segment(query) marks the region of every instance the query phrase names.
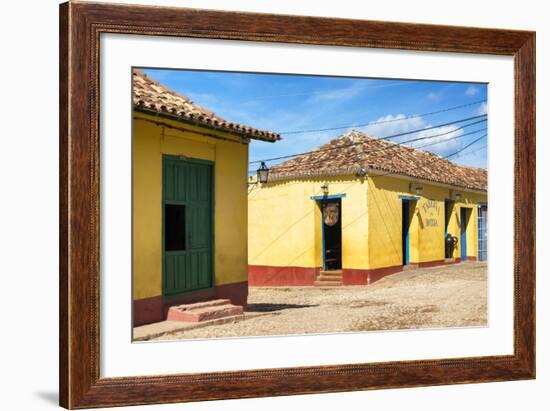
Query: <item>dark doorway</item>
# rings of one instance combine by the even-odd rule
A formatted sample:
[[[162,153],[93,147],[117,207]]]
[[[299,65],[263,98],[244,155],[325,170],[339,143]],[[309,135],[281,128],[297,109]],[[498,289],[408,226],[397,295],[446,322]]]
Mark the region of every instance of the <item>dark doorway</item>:
[[[470,217],[470,209],[462,207],[461,209],[461,238],[460,242],[461,260],[463,261],[467,260],[467,239],[468,229],[467,231],[469,217]]]
[[[411,218],[410,217],[410,201],[403,198],[402,203],[402,264],[407,266],[410,262],[410,240],[409,231]]]
[[[342,249],[341,245],[342,241],[342,228],[341,201],[339,198],[332,200],[325,200],[321,201],[322,217],[323,258],[323,265],[324,270],[340,270],[342,267]]]

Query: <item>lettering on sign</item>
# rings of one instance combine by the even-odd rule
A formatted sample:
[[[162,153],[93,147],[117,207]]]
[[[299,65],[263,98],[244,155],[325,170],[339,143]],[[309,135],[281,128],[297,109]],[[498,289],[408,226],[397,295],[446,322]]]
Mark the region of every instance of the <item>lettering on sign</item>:
[[[432,200],[427,200],[422,206],[422,212],[426,218],[425,225],[428,227],[436,227],[439,225],[440,207],[440,203],[436,201]]]

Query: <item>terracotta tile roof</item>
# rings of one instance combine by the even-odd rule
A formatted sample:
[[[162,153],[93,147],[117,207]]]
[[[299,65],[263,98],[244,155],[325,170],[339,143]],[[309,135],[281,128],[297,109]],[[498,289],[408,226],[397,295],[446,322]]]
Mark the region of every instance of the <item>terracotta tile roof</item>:
[[[261,130],[228,121],[218,116],[214,113],[200,106],[193,102],[188,98],[160,84],[156,81],[148,77],[141,70],[133,69],[133,101],[134,109],[142,112],[160,114],[171,117],[177,120],[200,125],[227,132],[240,135],[244,137],[270,142],[274,142],[281,139],[279,134],[273,132]]]
[[[271,168],[269,178],[276,180],[311,176],[353,174],[360,168],[384,174],[398,174],[414,178],[448,185],[463,188],[483,191],[487,191],[487,173],[486,169],[463,166],[450,161],[432,153],[408,147],[372,137],[354,130],[332,140],[328,143],[319,147],[312,152],[292,159]]]

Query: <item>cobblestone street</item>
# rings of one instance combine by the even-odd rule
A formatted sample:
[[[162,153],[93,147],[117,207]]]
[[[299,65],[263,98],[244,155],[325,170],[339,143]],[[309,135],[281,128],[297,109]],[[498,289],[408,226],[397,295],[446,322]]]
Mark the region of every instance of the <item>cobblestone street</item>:
[[[487,267],[486,263],[467,262],[448,266],[410,270],[388,276],[369,286],[322,288],[309,287],[297,288],[251,288],[249,292],[249,304],[246,310],[250,313],[271,313],[243,321],[169,333],[159,336],[158,340],[193,338],[216,338],[249,336],[371,331],[376,330],[484,326],[487,322]]]

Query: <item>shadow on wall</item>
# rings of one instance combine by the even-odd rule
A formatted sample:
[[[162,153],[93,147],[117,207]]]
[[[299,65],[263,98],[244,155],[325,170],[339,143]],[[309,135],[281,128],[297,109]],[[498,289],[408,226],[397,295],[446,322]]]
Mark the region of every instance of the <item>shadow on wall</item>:
[[[384,182],[383,178],[378,178],[374,176],[369,179],[369,184],[372,184],[372,188],[369,186],[369,193],[372,199],[369,204],[374,204],[376,209],[377,217],[383,224],[383,230],[377,230],[375,234],[379,241],[390,246],[393,251],[393,258],[397,261],[402,258],[401,230],[402,210],[400,200],[397,206],[390,204],[390,197],[398,198],[401,193],[406,192],[406,186],[401,186],[394,188],[391,183]],[[399,236],[391,234],[399,232]],[[381,190],[378,194],[376,190]],[[384,218],[387,216],[392,216],[389,218]]]

